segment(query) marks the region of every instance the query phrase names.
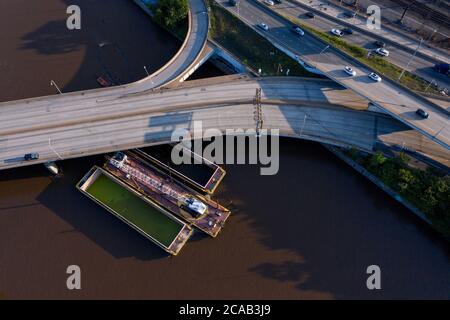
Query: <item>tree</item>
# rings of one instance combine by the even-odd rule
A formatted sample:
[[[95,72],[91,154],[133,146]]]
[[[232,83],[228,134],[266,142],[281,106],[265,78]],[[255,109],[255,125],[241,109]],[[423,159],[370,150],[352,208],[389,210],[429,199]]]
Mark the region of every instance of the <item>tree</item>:
[[[386,162],[387,159],[386,158],[381,151],[377,151],[370,159],[369,167],[376,168],[382,165]]]
[[[398,185],[400,189],[401,192],[405,192],[410,186],[411,185],[415,182],[415,178],[411,171],[407,169],[403,168],[401,168],[398,173],[398,176],[399,180]]]
[[[180,21],[187,17],[189,8],[188,5],[188,0],[159,0],[154,12],[154,18],[156,22],[160,24],[169,29],[173,29]]]

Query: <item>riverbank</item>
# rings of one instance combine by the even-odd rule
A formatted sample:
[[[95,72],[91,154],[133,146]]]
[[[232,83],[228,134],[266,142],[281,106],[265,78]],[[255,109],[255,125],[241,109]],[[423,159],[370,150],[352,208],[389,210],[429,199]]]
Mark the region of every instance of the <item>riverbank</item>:
[[[425,170],[410,167],[408,164],[409,159],[406,155],[401,154],[395,158],[391,159],[385,157],[379,152],[373,155],[367,155],[355,150],[350,150],[342,149],[337,147],[327,146],[328,151],[329,150],[396,200],[402,204],[418,217],[431,226],[445,238],[450,241],[450,177],[432,168]]]

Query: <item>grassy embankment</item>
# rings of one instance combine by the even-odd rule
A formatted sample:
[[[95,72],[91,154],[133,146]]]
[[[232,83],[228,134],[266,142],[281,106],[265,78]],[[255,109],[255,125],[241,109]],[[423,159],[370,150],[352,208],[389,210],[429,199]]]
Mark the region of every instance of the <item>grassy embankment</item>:
[[[283,14],[279,13],[284,17],[325,42],[350,55],[361,62],[366,64],[376,71],[376,72],[397,82],[412,90],[423,93],[426,92],[431,94],[440,95],[438,89],[433,85],[429,86],[429,82],[415,75],[408,71],[405,72],[400,81],[397,81],[403,70],[403,69],[394,64],[391,63],[384,58],[374,55],[368,56],[368,51],[360,46],[354,45],[349,43],[343,39],[322,31],[317,30],[303,23],[299,19]]]
[[[218,43],[252,69],[256,71],[261,68],[261,74],[266,76],[285,75],[289,68],[289,76],[315,77],[316,78],[321,77],[309,72],[302,67],[299,63],[275,47],[267,40],[236,17],[212,0],[207,0],[210,7],[210,31],[209,36]]]
[[[396,192],[404,199],[424,213],[432,223],[434,228],[450,240],[450,176],[443,174],[437,170],[432,168],[425,170],[414,168],[408,166],[409,157],[403,154],[397,157],[392,159],[384,157],[380,152],[370,156],[362,156],[355,150],[346,151],[346,155],[350,157],[364,167],[382,181],[386,185]]]

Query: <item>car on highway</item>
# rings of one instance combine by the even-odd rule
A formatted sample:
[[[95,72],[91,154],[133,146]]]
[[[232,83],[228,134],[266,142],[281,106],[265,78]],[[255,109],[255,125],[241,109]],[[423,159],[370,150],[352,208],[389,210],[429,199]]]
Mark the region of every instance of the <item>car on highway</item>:
[[[266,5],[273,6],[275,4],[274,1],[270,0],[264,0],[264,2]]]
[[[346,11],[345,13],[344,11],[344,16],[348,18],[353,18],[355,17],[357,13],[354,11]]]
[[[349,35],[353,34],[353,30],[350,28],[345,28],[341,31],[345,34],[349,34]]]
[[[377,82],[381,82],[382,80],[380,76],[373,72],[371,73],[367,76],[370,76],[368,77]]]
[[[352,67],[346,66],[344,69],[345,73],[346,73],[350,76],[354,76],[356,75],[356,71],[351,68]]]
[[[304,36],[304,31],[299,27],[295,25],[291,27],[293,28],[291,29],[292,31],[293,32],[301,36]]]
[[[268,31],[269,29],[268,25],[262,22],[258,23],[257,26],[261,29],[265,31]]]
[[[375,53],[379,54],[378,55],[386,57],[389,56],[389,51],[383,48],[377,48],[375,51]]]
[[[334,28],[330,30],[332,31],[331,32],[332,34],[340,37],[343,36],[343,32],[341,30]]]
[[[374,42],[374,45],[380,48],[384,48],[386,47],[386,43],[382,41],[378,40]]]
[[[38,160],[39,158],[39,153],[29,153],[24,155],[24,159],[25,161]]]
[[[425,119],[429,117],[429,114],[424,110],[419,108],[419,109],[416,110],[416,114],[420,116],[421,118]]]
[[[436,63],[433,68],[435,71],[440,73],[446,75],[450,76],[450,64],[446,63]]]
[[[305,15],[306,17],[311,18],[315,18],[315,14],[312,12],[306,12]]]

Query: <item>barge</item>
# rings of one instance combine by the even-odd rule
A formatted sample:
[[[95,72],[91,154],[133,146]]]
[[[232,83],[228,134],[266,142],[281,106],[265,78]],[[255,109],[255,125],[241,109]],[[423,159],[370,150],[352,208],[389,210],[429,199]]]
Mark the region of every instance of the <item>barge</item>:
[[[183,155],[188,159],[191,164],[176,164],[172,162],[171,152],[174,146],[166,144],[167,145],[159,145],[146,148],[145,152],[139,148],[134,151],[141,157],[150,162],[160,170],[172,176],[181,183],[185,183],[197,191],[206,194],[213,194],[224,177],[226,173],[225,170],[218,165],[201,156],[187,148],[183,147],[182,148]]]
[[[106,171],[101,168],[95,166],[77,183],[77,189],[118,218],[137,231],[142,235],[172,255],[177,255],[185,244],[192,234],[192,228],[180,219],[176,217],[156,203],[145,197],[134,190]]]
[[[139,153],[129,151],[124,152],[118,152],[105,163],[104,169],[138,192],[144,195],[150,200],[165,208],[191,225],[213,237],[216,237],[223,227],[230,214],[230,211],[214,201],[205,196],[198,193],[175,180],[170,176],[154,167],[151,163],[142,158]]]

